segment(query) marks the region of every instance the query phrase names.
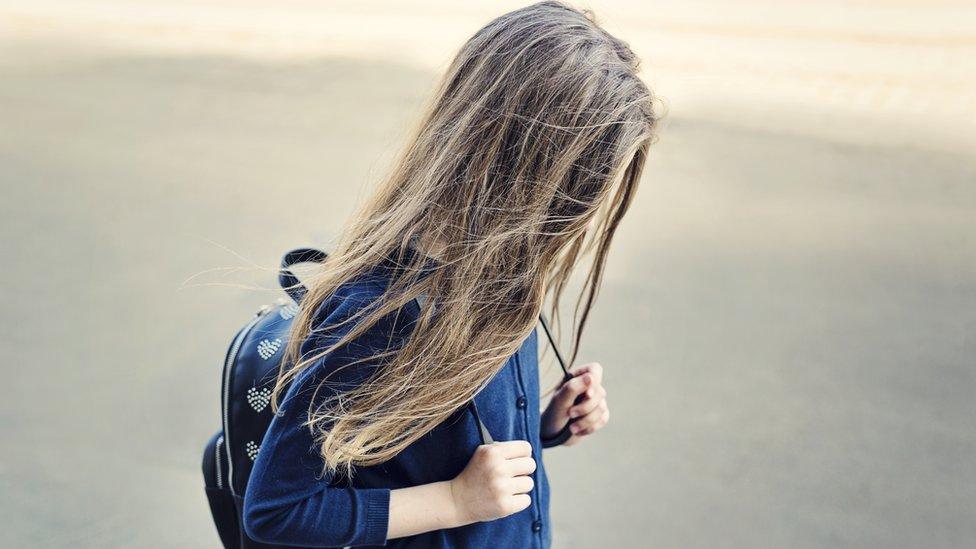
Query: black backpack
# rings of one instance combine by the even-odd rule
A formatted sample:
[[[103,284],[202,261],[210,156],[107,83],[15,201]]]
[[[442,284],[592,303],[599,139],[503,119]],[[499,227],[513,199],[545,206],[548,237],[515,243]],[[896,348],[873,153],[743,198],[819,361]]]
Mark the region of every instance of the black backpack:
[[[320,263],[328,257],[324,251],[309,248],[291,250],[283,256],[278,278],[279,283],[290,299],[281,298],[273,305],[265,305],[239,330],[232,340],[223,364],[221,399],[222,425],[220,430],[211,437],[204,450],[202,466],[206,493],[216,528],[225,548],[242,549],[269,548],[276,546],[259,543],[249,538],[243,528],[243,502],[254,461],[259,453],[262,441],[273,417],[270,402],[292,321],[299,310],[298,305],[306,291],[290,268],[294,265],[307,262]],[[540,316],[540,322],[567,380],[571,378],[562,356],[559,352],[544,316]],[[468,406],[479,426],[482,443],[492,442],[491,435],[481,421],[473,400]],[[571,436],[568,426],[552,439],[544,441],[545,446],[556,446]]]

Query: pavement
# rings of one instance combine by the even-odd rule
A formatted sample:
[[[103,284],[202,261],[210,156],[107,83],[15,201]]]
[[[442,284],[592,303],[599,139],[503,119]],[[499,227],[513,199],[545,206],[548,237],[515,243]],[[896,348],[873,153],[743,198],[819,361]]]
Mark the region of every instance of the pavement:
[[[605,431],[578,447],[547,451],[555,547],[966,547],[976,538],[976,120],[976,7],[966,2],[744,2],[591,2],[613,31],[632,42],[667,113],[637,200],[624,223],[580,358],[604,363],[613,419]],[[0,386],[0,547],[217,547],[198,472],[202,444],[219,428],[220,363],[233,332],[262,304],[278,298],[273,269],[281,251],[301,244],[327,245],[384,169],[454,49],[489,18],[519,4],[510,2],[229,2],[96,1],[77,4],[40,0],[29,3],[0,1],[0,193],[3,382]]]

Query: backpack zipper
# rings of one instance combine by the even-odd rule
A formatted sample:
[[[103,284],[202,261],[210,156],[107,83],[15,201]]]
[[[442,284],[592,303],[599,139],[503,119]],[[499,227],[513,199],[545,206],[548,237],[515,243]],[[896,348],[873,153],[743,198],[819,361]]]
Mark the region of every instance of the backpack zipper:
[[[272,308],[265,305],[260,308],[255,316],[236,336],[228,352],[224,367],[223,421],[224,439],[226,450],[228,465],[227,479],[230,490],[234,494],[233,475],[233,463],[231,453],[231,441],[229,437],[229,415],[231,376],[234,363],[246,336],[257,323]]]
[[[223,489],[223,479],[221,463],[221,454],[224,441],[223,434],[216,440],[216,446],[214,455],[215,457],[216,484],[218,489]]]

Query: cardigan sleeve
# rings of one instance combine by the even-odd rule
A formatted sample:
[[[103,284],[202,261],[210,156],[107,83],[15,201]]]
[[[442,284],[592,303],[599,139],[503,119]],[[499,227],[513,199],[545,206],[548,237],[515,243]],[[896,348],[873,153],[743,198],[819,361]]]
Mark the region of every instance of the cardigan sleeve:
[[[321,358],[295,378],[281,402],[279,409],[266,434],[252,472],[245,497],[243,519],[245,531],[254,540],[262,543],[316,547],[335,547],[365,545],[385,545],[388,530],[390,490],[386,488],[356,488],[344,486],[325,472],[317,444],[306,422],[310,406],[365,381],[377,367],[369,361],[354,363],[388,347],[398,337],[403,337],[402,315],[394,314],[380,321],[361,336]],[[313,335],[302,344],[303,355],[336,341],[352,327],[353,321],[339,327],[334,325],[350,318],[381,293],[374,287],[343,288],[320,307],[315,316]]]

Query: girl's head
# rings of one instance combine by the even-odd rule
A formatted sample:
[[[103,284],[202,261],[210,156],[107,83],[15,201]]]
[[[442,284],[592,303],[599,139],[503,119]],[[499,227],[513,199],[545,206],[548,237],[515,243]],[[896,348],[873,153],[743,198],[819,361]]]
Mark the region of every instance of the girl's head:
[[[298,356],[299,345],[310,334],[313,311],[340,286],[390,258],[400,263],[399,273],[382,299],[356,319],[354,328],[336,347],[352,340],[381,318],[424,293],[430,298],[405,345],[373,358],[384,364],[368,382],[312,411],[309,421],[320,437],[322,454],[330,469],[386,462],[466,403],[490,380],[533,329],[546,297],[556,304],[580,256],[591,250],[594,257],[574,314],[576,347],[597,292],[611,240],[636,191],[656,122],[651,93],[637,75],[638,60],[626,44],[604,31],[590,15],[557,2],[543,2],[502,15],[477,32],[457,53],[419,125],[385,181],[347,229],[331,257],[312,280],[290,340],[288,368],[281,374],[276,391],[330,348],[314,356]],[[423,253],[406,253],[413,246]]]

